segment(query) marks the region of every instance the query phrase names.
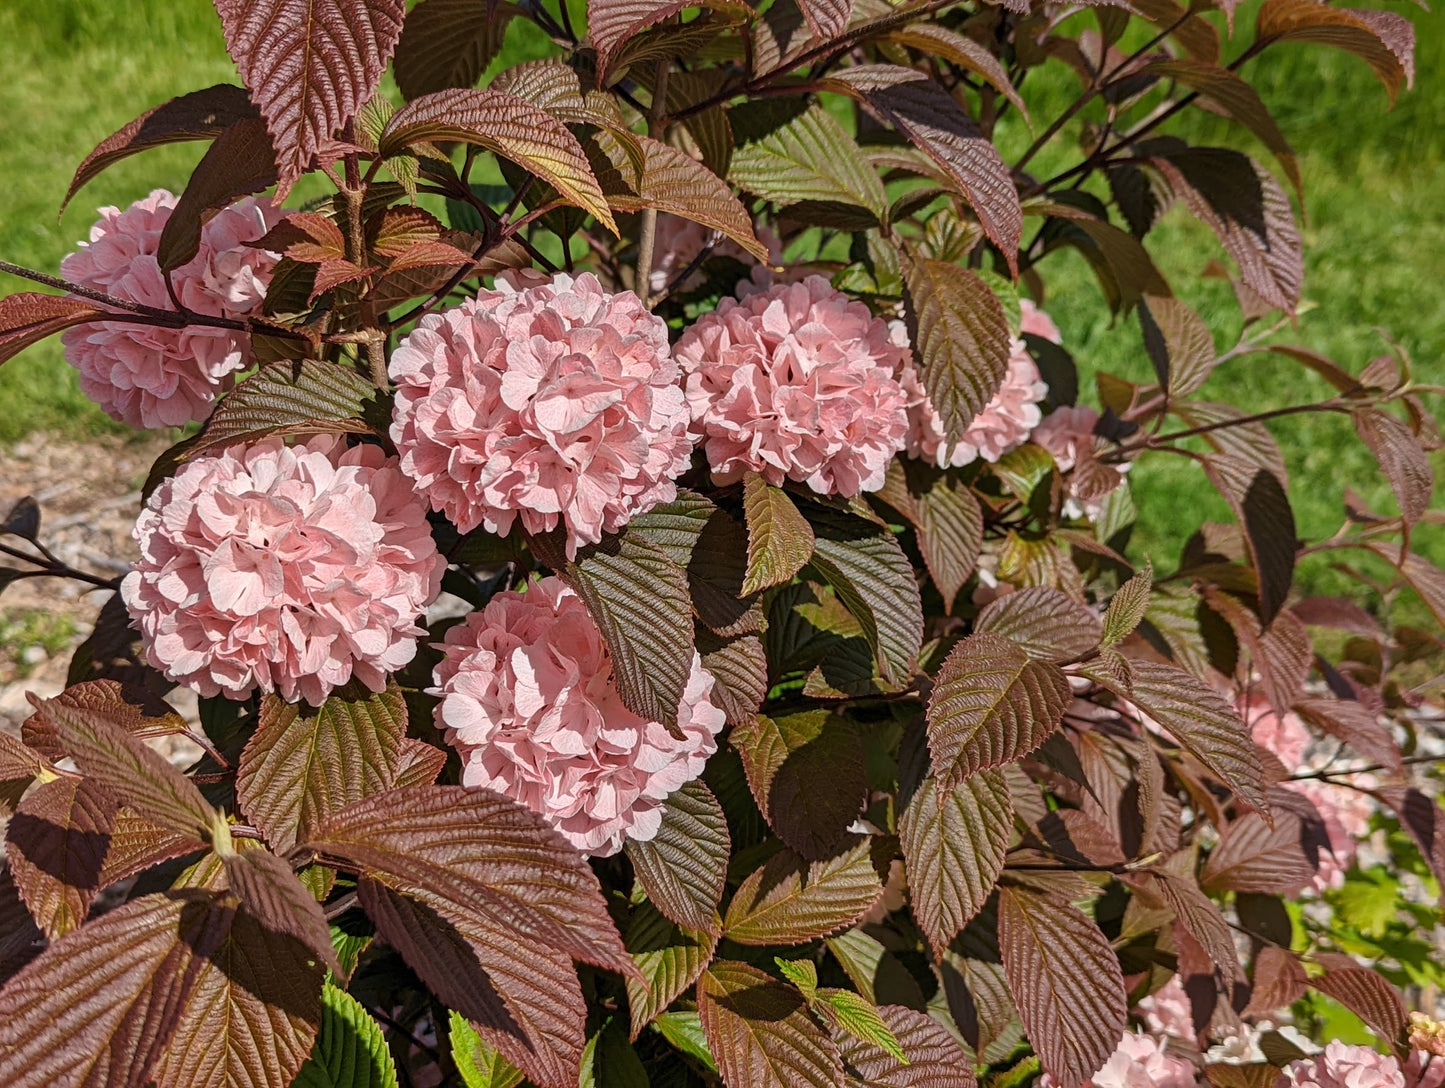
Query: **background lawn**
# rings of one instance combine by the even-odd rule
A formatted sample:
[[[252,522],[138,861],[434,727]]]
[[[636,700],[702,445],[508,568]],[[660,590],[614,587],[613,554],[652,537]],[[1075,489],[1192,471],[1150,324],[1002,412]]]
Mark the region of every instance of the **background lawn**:
[[[1445,144],[1437,127],[1445,108],[1445,10],[1428,13],[1397,4],[1418,28],[1417,84],[1394,109],[1363,61],[1321,46],[1281,45],[1253,62],[1248,73],[1295,146],[1306,183],[1306,298],[1315,305],[1288,339],[1322,351],[1355,372],[1386,349],[1381,329],[1411,353],[1420,379],[1445,385],[1445,298],[1440,281],[1441,254],[1445,252]],[[197,143],[158,149],[115,166],[89,185],[58,220],[56,210],[75,166],[97,141],[150,106],[189,90],[236,78],[209,0],[11,0],[0,4],[0,258],[50,272],[88,229],[98,205],[129,203],[157,185],[180,191],[202,148]],[[1316,540],[1339,526],[1344,488],[1351,485],[1376,508],[1394,509],[1388,494],[1345,417],[1310,415],[1274,424],[1291,469],[1291,494],[1303,537]],[[38,430],[76,439],[119,429],[80,395],[55,339],[33,348],[0,369],[0,447]],[[1041,266],[1049,291],[1046,304],[1085,371],[1108,369],[1139,381],[1151,375],[1133,322],[1114,327],[1086,265],[1069,252]],[[1169,570],[1185,537],[1203,516],[1227,521],[1227,511],[1196,467],[1180,458],[1155,458],[1133,474],[1142,516],[1136,541]],[[1240,322],[1229,287],[1196,275],[1220,251],[1206,229],[1176,213],[1150,237],[1150,249],[1181,296],[1201,310],[1222,344],[1232,343]],[[1223,367],[1203,394],[1260,409],[1329,393],[1323,382],[1284,359],[1257,354]],[[1076,93],[1073,78],[1060,64],[1032,72],[1024,90],[1036,115],[1047,120]],[[1178,133],[1198,142],[1230,143],[1266,154],[1226,121],[1201,115]],[[1348,591],[1348,581],[1318,562],[1301,570],[1302,586],[1311,591]],[[1445,563],[1445,531],[1426,529],[1418,546]],[[1000,135],[1015,156],[1031,135],[1019,126]],[[1034,161],[1041,175],[1074,161],[1057,152]],[[1254,4],[1244,4],[1236,15],[1242,29],[1252,25]],[[0,274],[0,294],[24,288],[22,282]],[[517,43],[518,19],[511,51],[532,53],[536,43]]]

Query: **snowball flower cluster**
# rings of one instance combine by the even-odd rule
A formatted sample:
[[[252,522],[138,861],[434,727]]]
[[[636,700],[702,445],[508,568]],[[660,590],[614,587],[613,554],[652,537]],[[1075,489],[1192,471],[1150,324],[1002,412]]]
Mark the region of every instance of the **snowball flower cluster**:
[[[682,367],[694,433],[700,438],[717,482],[732,482],[749,470],[761,473],[771,484],[781,485],[785,479],[804,482],[819,493],[851,496],[882,487],[890,459],[903,448],[907,429],[906,398],[896,376],[907,359],[906,349],[892,341],[887,324],[816,275],[800,283],[778,285],[736,301],[727,299],[685,331],[673,352]]]
[[[1367,793],[1316,779],[1286,780],[1282,785],[1307,798],[1320,814],[1329,842],[1329,850],[1320,852],[1313,886],[1316,891],[1342,886],[1345,872],[1356,858],[1359,839],[1367,834],[1374,805]],[[1308,758],[1313,739],[1303,721],[1293,712],[1279,713],[1256,694],[1240,697],[1237,707],[1243,719],[1250,724],[1254,741],[1273,753],[1290,772],[1322,768]],[[1373,775],[1359,774],[1351,777],[1358,786],[1367,787],[1374,785]]]
[[[1042,418],[1038,404],[1049,392],[1021,338],[1012,341],[1006,375],[998,391],[970,423],[950,454],[943,423],[912,365],[905,365],[899,378],[908,396],[909,426],[906,449],[910,456],[944,467],[966,465],[980,459],[992,463],[1025,441]],[[1027,299],[1021,300],[1022,312],[1021,331],[1060,343],[1060,333],[1050,317]],[[902,333],[902,323],[895,324],[895,339]]]
[[[1325,1046],[1323,1052],[1309,1059],[1295,1061],[1283,1070],[1276,1084],[1278,1088],[1405,1088],[1406,1080],[1399,1063],[1393,1056],[1380,1053],[1368,1047],[1333,1041]]]
[[[690,465],[688,414],[664,322],[648,312],[634,293],[606,293],[591,273],[573,277],[498,276],[497,287],[444,313],[425,317],[393,354],[389,369],[397,384],[391,435],[400,452],[402,468],[464,534],[478,526],[505,535],[518,519],[530,534],[565,527],[568,555],[676,494],[675,478]]]
[[[1193,1004],[1178,975],[1175,975],[1159,990],[1139,1001],[1136,1007],[1148,1031],[1153,1034],[1171,1036],[1192,1043],[1197,1039],[1193,1013]]]
[[[80,389],[111,416],[137,428],[171,427],[207,417],[215,400],[249,364],[249,340],[244,332],[193,325],[178,329],[127,322],[94,322],[68,329],[61,337],[67,359],[79,372]],[[246,199],[215,214],[202,228],[198,255],[171,274],[178,299],[189,310],[212,317],[244,317],[262,303],[278,255],[246,244],[264,236],[283,214],[270,200]],[[156,256],[160,237],[178,198],[158,189],[125,210],[104,207],[87,243],[61,261],[61,273],[70,281],[128,301],[169,310],[175,308]]]
[[[1168,1052],[1164,1041],[1148,1034],[1130,1032],[1124,1035],[1113,1055],[1081,1088],[1196,1088],[1199,1080],[1192,1062]],[[1046,1072],[1040,1079],[1041,1088],[1058,1088],[1059,1082]]]
[[[489,788],[520,802],[543,817],[582,853],[602,857],[616,853],[627,839],[650,840],[660,828],[663,801],[679,787],[698,776],[715,746],[725,715],[709,701],[714,682],[696,653],[677,716],[682,738],[674,738],[662,724],[644,720],[624,705],[614,683],[610,654],[583,602],[559,579],[548,576],[521,592],[502,592],[446,633],[443,659],[436,669],[437,721],[463,758],[463,784]]]
[[[279,438],[195,458],[153,492],[134,529],[141,556],[122,584],[121,595],[144,641],[150,662],[169,678],[208,696],[244,697],[255,689],[317,704],[354,677],[375,692],[415,655],[418,614],[437,596],[445,563],[436,551],[421,503],[395,461],[370,444],[346,448],[340,439],[325,435],[288,448]]]

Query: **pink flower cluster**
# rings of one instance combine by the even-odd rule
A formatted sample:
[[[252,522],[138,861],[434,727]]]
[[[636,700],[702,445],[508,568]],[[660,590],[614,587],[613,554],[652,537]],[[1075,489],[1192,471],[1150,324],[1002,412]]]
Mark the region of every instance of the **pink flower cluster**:
[[[849,496],[881,488],[890,459],[903,448],[907,428],[906,397],[896,378],[908,355],[893,341],[886,323],[815,275],[800,283],[779,285],[737,301],[727,299],[685,331],[673,352],[682,366],[694,433],[700,437],[715,479],[726,484],[748,471],[760,472],[774,486],[787,479],[804,482],[819,493]]]
[[[1399,1063],[1394,1057],[1367,1047],[1332,1041],[1326,1045],[1322,1053],[1308,1059],[1293,1061],[1280,1075],[1275,1088],[1406,1088],[1406,1079]]]
[[[517,519],[530,534],[565,526],[568,554],[676,495],[675,478],[690,465],[688,415],[664,321],[651,315],[633,293],[609,294],[591,273],[539,281],[537,277],[500,275],[497,288],[442,314],[426,316],[392,355],[390,371],[397,384],[391,435],[401,453],[403,469],[463,533],[480,526],[505,535]]]
[[[122,584],[121,594],[155,667],[206,696],[244,697],[256,688],[316,704],[354,677],[376,692],[415,655],[418,615],[437,595],[445,562],[436,551],[422,505],[395,461],[372,444],[346,448],[338,438],[324,436],[290,447],[275,439],[196,458],[154,491],[133,530],[142,555]]]
[[[907,451],[910,456],[944,467],[966,465],[980,459],[992,463],[1027,440],[1042,418],[1038,404],[1049,392],[1022,340],[1014,340],[1004,380],[998,391],[971,422],[958,443],[948,452],[944,427],[913,365],[904,365],[899,378],[908,396],[909,420]],[[1060,333],[1050,317],[1025,298],[1022,305],[1021,331],[1059,343]]]
[[[78,370],[81,390],[113,417],[135,427],[175,426],[207,418],[216,397],[230,388],[235,374],[250,365],[247,335],[230,329],[193,326],[177,329],[127,322],[94,322],[68,329],[61,337],[67,359]],[[246,199],[217,213],[203,225],[198,255],[171,274],[178,299],[188,310],[214,317],[242,317],[252,312],[263,300],[278,255],[248,246],[278,222],[283,212],[268,200]],[[61,262],[61,272],[68,280],[128,301],[165,309],[175,309],[156,256],[160,237],[178,198],[158,189],[123,212],[113,206],[101,209],[102,218],[91,228],[90,240]]]
[[[1366,793],[1316,779],[1301,779],[1281,784],[1310,800],[1319,813],[1329,840],[1329,850],[1321,852],[1313,885],[1316,891],[1339,887],[1357,854],[1358,840],[1367,834],[1374,805]],[[1279,713],[1257,695],[1252,699],[1247,695],[1240,698],[1238,708],[1243,719],[1250,724],[1255,742],[1273,753],[1290,772],[1311,769],[1307,758],[1313,739],[1303,721],[1293,712]],[[1373,783],[1373,776],[1355,775],[1356,784],[1367,786]]]
[[[1192,1002],[1179,977],[1175,975],[1159,990],[1139,1001],[1136,1007],[1142,1018],[1145,1027],[1152,1034],[1172,1037],[1191,1043],[1197,1042]]]
[[[1168,1052],[1165,1041],[1148,1034],[1131,1032],[1124,1035],[1113,1055],[1081,1088],[1195,1088],[1199,1081],[1194,1065],[1186,1059]],[[1058,1088],[1059,1082],[1046,1072],[1040,1079],[1041,1088]]]
[[[561,580],[550,576],[530,585],[524,593],[502,592],[446,633],[443,659],[436,668],[437,720],[463,758],[463,784],[491,788],[535,810],[583,853],[597,857],[615,854],[627,839],[646,841],[658,832],[665,798],[698,775],[715,748],[725,715],[709,701],[714,682],[696,654],[677,717],[683,738],[674,738],[662,724],[643,720],[622,703],[613,678],[610,654],[583,602]]]

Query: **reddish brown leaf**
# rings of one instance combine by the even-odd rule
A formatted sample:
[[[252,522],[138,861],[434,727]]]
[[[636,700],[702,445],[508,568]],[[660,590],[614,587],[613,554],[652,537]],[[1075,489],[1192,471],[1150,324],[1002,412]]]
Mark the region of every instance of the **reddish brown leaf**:
[[[708,0],[700,4],[679,0],[587,0],[588,36],[597,54],[598,79],[604,83],[614,57],[622,46],[641,31],[681,12],[685,7],[698,6],[740,18],[751,16],[750,9],[738,0]]]
[[[61,206],[62,212],[79,189],[114,163],[147,149],[175,142],[216,138],[235,122],[257,116],[255,108],[242,88],[229,84],[218,85],[182,95],[147,111],[102,141],[82,162],[76,171]]]
[[[799,944],[826,937],[856,923],[884,893],[873,862],[870,839],[864,839],[847,851],[827,859],[811,862],[788,850],[778,852],[745,879],[732,898],[722,927],[725,937],[740,944],[765,946]]]
[[[1357,434],[1370,449],[1391,486],[1407,526],[1417,522],[1429,508],[1434,486],[1434,475],[1429,457],[1420,440],[1407,424],[1382,409],[1367,407],[1353,411],[1352,416]]]
[[[1152,887],[1210,959],[1229,978],[1243,978],[1231,929],[1216,903],[1205,894],[1191,873],[1186,876],[1164,869],[1155,869],[1148,872]]]
[[[1314,878],[1321,845],[1298,816],[1289,812],[1275,812],[1272,828],[1258,813],[1248,813],[1227,825],[1222,831],[1220,841],[1208,858],[1201,879],[1207,889],[1217,891],[1228,890],[1294,896]]]
[[[1035,660],[1056,663],[1079,658],[1098,648],[1102,635],[1101,621],[1092,610],[1054,587],[1032,586],[996,598],[981,611],[975,624],[974,632],[989,632],[1010,639]]]
[[[1139,312],[1145,343],[1162,385],[1172,397],[1184,397],[1194,392],[1206,382],[1218,361],[1212,334],[1202,318],[1186,304],[1174,297],[1146,297],[1141,300]]]
[[[1244,1013],[1249,1016],[1270,1016],[1290,1006],[1304,994],[1308,985],[1307,975],[1297,955],[1288,949],[1272,945],[1264,945],[1255,958],[1250,999]]]
[[[317,960],[341,975],[341,968],[332,943],[328,924],[316,899],[301,883],[289,866],[274,854],[264,849],[247,849],[223,856],[227,882],[247,912],[270,931],[292,937],[315,953]]]
[[[248,194],[259,192],[276,182],[276,170],[270,138],[262,121],[252,119],[239,121],[228,128],[216,139],[199,162],[164,226],[157,244],[156,258],[163,272],[168,272],[188,263],[198,253],[203,224],[219,209]],[[238,3],[243,0],[219,0]]]
[[[214,0],[225,32],[227,47],[255,104],[261,112],[275,147],[279,198],[284,198],[294,183],[373,95],[401,34],[405,10],[404,0]]]
[[[44,935],[35,925],[33,919],[15,887],[9,864],[0,859],[0,986],[42,950],[45,940]]]
[[[1262,624],[1269,625],[1287,598],[1292,583],[1298,544],[1294,516],[1281,477],[1272,471],[1227,453],[1205,457],[1202,463],[1211,482],[1231,507],[1244,532],[1258,579],[1259,617]]]
[[[146,689],[126,685],[110,678],[73,683],[54,698],[57,702],[75,709],[102,715],[137,738],[152,738],[183,733],[188,727],[184,719],[159,697]],[[53,727],[43,715],[36,713],[24,722],[23,733],[26,744],[51,759],[58,760],[68,755]]]
[[[394,785],[398,788],[432,785],[445,767],[448,757],[446,752],[422,741],[408,737],[403,740],[400,748]]]
[[[577,1084],[583,1045],[586,1008],[574,970],[568,957],[543,943],[525,941],[494,920],[480,916],[463,919],[443,913],[365,876],[359,883],[360,902],[381,933],[445,1004],[469,1019],[484,1038],[541,1088],[572,1088]]]
[[[1362,703],[1346,699],[1334,699],[1322,697],[1306,697],[1296,701],[1292,707],[1306,722],[1346,743],[1359,755],[1397,771],[1402,769],[1402,753],[1388,724],[1383,723],[1374,711]]]
[[[6,831],[6,847],[14,884],[38,924],[52,940],[80,927],[101,888],[101,875],[119,805],[90,780],[66,777],[42,783],[21,801]]]
[[[405,99],[410,100],[444,89],[473,87],[500,51],[510,22],[520,12],[516,5],[498,0],[423,0],[408,13],[396,50],[394,69],[397,85]]]
[[[1022,213],[1018,195],[1009,170],[995,148],[946,90],[918,71],[893,65],[859,65],[833,73],[827,81],[830,88],[852,96],[893,126],[944,169],[972,207],[986,235],[998,246],[1010,268],[1017,271],[1017,254],[1022,232]]]
[[[192,781],[148,746],[101,713],[69,706],[57,699],[43,700],[30,696],[39,713],[57,733],[62,745],[86,774],[95,778],[110,794],[151,821],[190,838],[198,847],[208,841],[219,816]]]
[[[1388,1044],[1398,1049],[1403,1043],[1408,1021],[1406,1005],[1398,990],[1375,970],[1363,967],[1344,967],[1330,970],[1308,981],[1312,988],[1334,999],[1358,1016]]]
[[[984,632],[964,638],[943,664],[927,708],[929,744],[940,791],[947,792],[980,770],[1009,763],[1035,749],[1057,729],[1071,695],[1067,677],[1053,664],[1031,660],[1022,647],[1001,635]]]
[[[93,320],[109,312],[95,303],[83,299],[32,292],[24,292],[0,299],[0,363],[4,363],[28,346],[64,329]]]
[[[913,49],[926,57],[937,57],[974,73],[990,84],[1021,112],[1026,121],[1030,118],[1026,105],[1009,78],[1003,66],[990,50],[973,39],[930,22],[921,21],[891,33],[889,39]]]
[[[714,932],[718,929],[717,908],[721,900],[731,851],[731,841],[724,812],[707,786],[698,779],[676,790],[666,801],[658,833],[648,841],[630,840],[625,847],[637,877],[652,903],[670,921],[692,930]]]
[[[946,611],[951,611],[955,598],[974,571],[981,550],[983,531],[983,511],[972,490],[948,474],[939,474],[925,491],[916,498],[916,537],[919,549],[930,576],[943,599]]]
[[[1388,786],[1375,793],[1377,797],[1394,810],[1402,826],[1411,837],[1436,879],[1445,884],[1445,817],[1437,801],[1415,787]]]
[[[898,831],[906,864],[912,910],[936,957],[941,956],[951,941],[984,906],[1002,870],[1013,823],[1013,809],[1006,780],[999,770],[984,770],[965,779],[953,790],[943,794],[930,777],[919,786],[899,820]]]
[[[1306,625],[1331,627],[1377,641],[1383,639],[1383,631],[1378,621],[1356,603],[1345,598],[1329,597],[1307,597],[1294,603],[1289,609]]]
[[[1071,905],[1019,887],[1001,887],[999,905],[999,942],[1005,973],[1024,1028],[1045,1069],[1069,1088],[1077,1088],[1102,1066],[1116,1048],[1125,1027],[1127,1004],[1119,962],[1107,939],[1089,917]]]
[[[54,943],[0,989],[0,1080],[10,1088],[54,1088],[61,1085],[141,1085],[160,1057],[210,956],[227,937],[234,911],[212,907],[208,897],[195,893],[171,893],[138,898]]]
[[[1262,42],[1270,39],[1312,42],[1343,49],[1366,61],[1385,86],[1393,104],[1402,83],[1413,86],[1415,34],[1413,24],[1402,16],[1389,12],[1339,8],[1312,0],[1268,0],[1259,11],[1255,34]]]
[[[395,685],[377,695],[356,686],[335,693],[315,711],[271,696],[263,697],[257,728],[240,756],[236,787],[238,806],[251,822],[264,833],[271,847],[283,855],[320,829],[329,818],[354,803],[391,788],[395,783],[407,721],[405,701]]]
[[[853,11],[853,0],[799,0],[799,7],[815,38],[826,41],[835,38],[847,28]]]
[[[908,1059],[905,1065],[881,1047],[836,1028],[831,1032],[845,1063],[845,1082],[849,1088],[975,1088],[976,1082],[969,1059],[952,1034],[932,1016],[901,1005],[880,1005],[878,1013]]]
[[[842,1082],[843,1068],[839,1050],[809,1015],[804,997],[793,987],[781,983],[754,967],[739,962],[723,960],[713,963],[698,982],[698,1009],[705,1037],[727,1088],[836,1088]]]
[[[616,225],[584,151],[571,131],[548,112],[518,97],[499,91],[454,89],[426,95],[408,104],[390,119],[382,135],[381,153],[389,158],[415,143],[443,140],[459,141],[483,147],[518,164],[551,185],[565,198],[595,216],[605,226],[616,234]]]

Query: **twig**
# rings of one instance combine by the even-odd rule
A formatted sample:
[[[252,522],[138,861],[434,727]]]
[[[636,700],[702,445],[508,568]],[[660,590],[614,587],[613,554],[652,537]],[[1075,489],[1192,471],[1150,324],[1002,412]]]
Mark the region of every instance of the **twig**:
[[[657,212],[655,207],[648,207],[642,212],[634,290],[648,308],[652,306],[651,275],[656,238]],[[655,139],[661,139],[666,130],[666,98],[670,68],[670,59],[665,57],[658,61],[652,99],[648,116],[648,135]]]

